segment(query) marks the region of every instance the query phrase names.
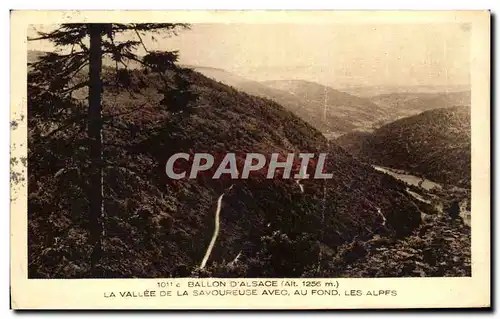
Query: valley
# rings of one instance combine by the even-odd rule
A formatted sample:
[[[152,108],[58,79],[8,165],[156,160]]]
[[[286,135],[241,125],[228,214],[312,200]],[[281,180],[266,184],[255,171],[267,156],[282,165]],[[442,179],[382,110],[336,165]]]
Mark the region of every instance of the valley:
[[[70,97],[46,94],[34,80],[46,76],[34,67],[30,69],[28,110],[29,262],[29,278],[88,278],[94,276],[107,278],[208,277],[337,277],[470,276],[470,176],[466,172],[470,159],[470,136],[465,108],[434,109],[378,127],[374,124],[400,114],[384,103],[389,99],[360,97],[316,83],[300,80],[254,82],[215,68],[180,67],[167,70],[160,77],[137,68],[130,70],[125,84],[119,83],[112,65],[105,64],[103,75],[108,86],[103,95],[103,140],[104,152],[102,239],[103,258],[97,268],[89,263],[90,245],[88,227],[89,156],[85,122],[77,116],[85,110],[83,101],[90,93],[80,89]],[[212,178],[213,174],[199,174],[191,178],[170,178],[165,172],[165,165],[173,154],[235,154],[235,162],[241,166],[247,153],[285,154],[300,153],[327,153],[324,169],[333,177],[328,179],[268,179],[259,174],[250,175],[248,179]],[[183,103],[174,106],[161,91],[166,90]],[[86,80],[85,72],[74,78]],[[453,124],[443,130],[441,123]],[[215,173],[213,166],[206,173]]]
[[[406,189],[407,193],[413,196],[417,200],[429,205],[433,205],[436,210],[439,214],[444,214],[444,207],[450,205],[450,200],[459,203],[459,215],[465,225],[470,226],[470,204],[469,191],[463,188],[455,187],[444,190],[441,184],[431,181],[423,177],[419,177],[412,175],[405,171],[373,165],[376,170],[390,175],[411,187]]]
[[[377,234],[368,239],[357,239],[339,248],[333,258],[341,269],[337,276],[356,277],[414,277],[471,276],[471,262],[470,233],[471,229],[470,192],[464,189],[456,188],[443,192],[441,185],[413,175],[398,169],[384,168],[373,166],[376,170],[394,177],[406,184],[406,192],[420,208],[421,214],[421,225],[411,234],[403,238],[393,238]]]

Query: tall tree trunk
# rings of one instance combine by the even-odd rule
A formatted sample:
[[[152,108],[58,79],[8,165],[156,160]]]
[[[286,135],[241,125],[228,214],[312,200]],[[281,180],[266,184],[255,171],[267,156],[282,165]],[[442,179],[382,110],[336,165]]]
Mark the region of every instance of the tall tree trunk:
[[[103,228],[102,224],[103,206],[102,143],[101,101],[102,87],[101,73],[102,67],[102,50],[101,46],[103,25],[99,24],[88,24],[88,33],[90,38],[89,57],[90,62],[89,69],[89,94],[88,99],[89,105],[88,114],[89,118],[88,125],[88,133],[90,157],[90,184],[89,195],[90,209],[89,213],[90,231],[90,239],[93,249],[91,256],[91,270],[92,276],[101,276],[102,272],[98,268],[102,253],[101,236]]]

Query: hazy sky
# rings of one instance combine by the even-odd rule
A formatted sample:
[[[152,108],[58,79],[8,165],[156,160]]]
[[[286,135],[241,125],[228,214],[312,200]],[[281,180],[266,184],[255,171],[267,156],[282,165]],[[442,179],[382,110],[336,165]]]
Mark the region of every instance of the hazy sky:
[[[221,68],[245,77],[257,80],[284,79],[305,79],[338,86],[351,85],[450,85],[469,83],[469,62],[470,32],[467,25],[459,24],[344,24],[193,24],[191,30],[181,31],[179,36],[170,38],[146,39],[146,44],[150,49],[180,50],[180,63]],[[52,50],[50,45],[30,43],[28,48],[35,49]],[[29,30],[29,35],[34,35],[33,30]]]

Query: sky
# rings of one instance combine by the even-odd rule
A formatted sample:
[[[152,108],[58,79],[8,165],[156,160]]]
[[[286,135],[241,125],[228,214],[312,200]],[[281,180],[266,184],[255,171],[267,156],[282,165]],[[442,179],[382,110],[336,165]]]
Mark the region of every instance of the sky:
[[[149,50],[180,50],[180,63],[199,66],[219,68],[256,81],[287,79],[303,79],[334,86],[371,85],[465,85],[469,83],[470,63],[470,29],[467,25],[455,23],[437,24],[364,24],[357,23],[299,24],[232,24],[215,23],[211,24],[193,24],[190,30],[182,30],[177,37],[157,36],[155,42],[150,38],[144,39]],[[38,42],[29,42],[28,49],[53,50],[51,44]],[[36,25],[37,30],[48,30],[54,27],[49,25]],[[33,27],[28,32],[28,37],[35,34]],[[127,38],[133,35],[126,35],[121,38]]]

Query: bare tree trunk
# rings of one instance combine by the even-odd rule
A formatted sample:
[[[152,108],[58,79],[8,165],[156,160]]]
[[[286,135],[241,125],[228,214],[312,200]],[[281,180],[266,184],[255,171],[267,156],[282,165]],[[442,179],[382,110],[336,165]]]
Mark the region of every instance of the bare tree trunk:
[[[102,83],[101,79],[102,61],[102,33],[103,27],[99,24],[88,24],[88,33],[90,37],[89,76],[89,95],[88,99],[89,105],[88,114],[89,118],[88,125],[88,133],[90,157],[90,186],[89,195],[90,209],[89,213],[90,231],[90,241],[93,246],[93,250],[91,256],[91,271],[93,276],[101,276],[98,265],[101,259],[102,251],[102,247],[101,242],[103,205],[102,160],[102,138],[101,105]]]

